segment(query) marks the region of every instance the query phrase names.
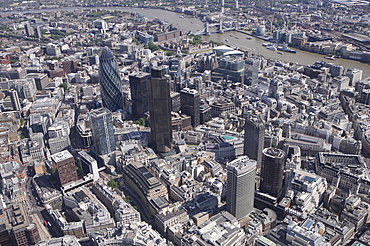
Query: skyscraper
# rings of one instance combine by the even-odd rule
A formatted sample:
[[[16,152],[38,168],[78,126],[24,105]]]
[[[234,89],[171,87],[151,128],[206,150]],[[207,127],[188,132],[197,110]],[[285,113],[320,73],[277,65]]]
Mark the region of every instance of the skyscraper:
[[[250,58],[252,59],[246,59],[245,62],[245,72],[247,79],[246,84],[251,85],[257,84],[258,82],[258,75],[261,62],[261,61],[262,60]]]
[[[275,148],[267,148],[263,150],[263,158],[261,172],[261,176],[260,191],[266,193],[279,199],[281,195],[283,190],[283,186],[284,170],[286,158],[286,154],[283,150]]]
[[[35,38],[42,38],[41,29],[40,31],[40,26],[35,26],[33,30],[34,30],[34,34]]]
[[[61,187],[62,186],[71,182],[79,180],[78,179],[78,177],[75,163],[74,158],[71,153],[67,150],[65,150],[51,155],[51,158],[53,162],[53,168],[56,169],[58,176]]]
[[[93,144],[95,147],[96,152],[100,155],[104,155],[110,153],[116,149],[113,124],[112,113],[108,109],[104,108],[100,108],[92,111],[90,113],[91,126],[93,135]]]
[[[264,124],[261,118],[260,117],[252,116],[248,116],[250,117],[246,118],[244,132],[245,130],[244,139],[244,155],[246,155],[250,158],[257,161],[257,167],[260,167],[262,162],[262,151],[264,147],[264,131],[265,129]]]
[[[171,109],[170,84],[169,77],[165,76],[163,67],[154,67],[151,71],[151,79],[147,85],[148,95],[149,101],[148,101],[150,116],[150,123],[151,131],[152,143],[156,150],[160,152],[167,152],[171,149],[172,139]]]
[[[198,91],[192,89],[186,88],[185,88],[180,91],[181,109],[182,113],[184,113],[190,116],[191,116],[191,122],[193,127],[199,126],[200,122],[200,96],[198,92]]]
[[[11,102],[12,104],[13,110],[19,111],[21,108],[21,103],[20,105],[18,94],[16,90],[12,89],[10,90],[9,90]]]
[[[32,28],[29,22],[27,22],[24,26],[26,32],[26,36],[29,37],[35,36],[34,35],[34,33]]]
[[[252,211],[254,202],[255,181],[256,165],[256,161],[250,159],[246,156],[242,156],[229,163],[227,166],[227,179],[226,202],[226,207],[227,211],[234,215],[238,219],[240,219],[247,215]]]
[[[147,83],[149,79],[150,81],[150,73],[139,72],[138,73],[132,74],[129,77],[131,95],[132,103],[132,114],[134,119],[140,118],[144,116],[145,112],[149,111],[148,110],[148,102]]]
[[[123,103],[122,88],[120,76],[117,64],[114,59],[114,57],[111,51],[108,47],[104,47],[102,50],[99,58],[100,62],[99,75],[101,91],[102,100],[103,106],[107,108],[113,112],[123,108]]]

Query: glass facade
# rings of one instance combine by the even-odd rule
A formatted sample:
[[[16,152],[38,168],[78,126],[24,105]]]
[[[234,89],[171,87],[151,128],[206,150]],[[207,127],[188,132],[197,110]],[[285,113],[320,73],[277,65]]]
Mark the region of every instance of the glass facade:
[[[108,47],[104,47],[101,53],[99,58],[100,62],[99,74],[101,93],[103,106],[107,108],[113,112],[123,108],[123,101],[122,88],[120,76],[117,64],[114,59],[114,57],[111,51]]]
[[[103,155],[110,153],[116,149],[115,141],[113,124],[112,113],[108,109],[104,108],[98,108],[100,109],[92,110],[90,113],[91,126],[93,135],[94,145],[98,154]]]

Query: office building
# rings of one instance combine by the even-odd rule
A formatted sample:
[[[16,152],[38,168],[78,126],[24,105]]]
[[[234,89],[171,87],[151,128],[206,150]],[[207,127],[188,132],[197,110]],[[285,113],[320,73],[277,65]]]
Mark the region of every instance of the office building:
[[[65,150],[52,155],[51,154],[51,158],[53,163],[53,167],[56,171],[58,176],[60,185],[63,186],[68,183],[75,181],[79,180],[78,179],[74,158],[71,153],[67,150]]]
[[[49,149],[51,154],[54,154],[61,151],[69,148],[70,146],[70,140],[68,136],[62,136],[64,137],[59,137],[48,139]]]
[[[37,90],[43,90],[49,83],[49,79],[47,75],[48,74],[42,73],[28,73],[26,76],[26,78],[34,79]]]
[[[229,80],[233,82],[239,82],[243,84],[244,82],[244,74],[245,68],[243,56],[242,57],[243,53],[235,52],[231,54],[233,55],[224,55],[219,61],[219,67],[216,68],[214,72],[212,72],[212,77],[217,78],[219,78]]]
[[[124,167],[123,173],[124,173],[125,184],[140,197],[142,203],[148,210],[152,215],[156,214],[158,207],[164,205],[168,204],[168,194],[166,186],[155,176],[140,162],[132,162]]]
[[[99,108],[90,112],[90,116],[91,126],[93,138],[93,143],[96,152],[100,155],[104,155],[110,153],[116,149],[113,124],[112,113],[108,109],[104,108]]]
[[[255,181],[256,165],[256,161],[250,159],[246,156],[242,156],[229,163],[227,166],[227,179],[226,202],[226,210],[233,215],[239,220],[249,214],[252,210],[254,201]]]
[[[260,167],[262,162],[262,151],[264,147],[264,132],[265,130],[264,123],[261,118],[254,116],[250,116],[246,119],[245,124],[244,132],[245,130],[244,141],[244,155],[246,155],[250,158],[257,161],[257,167]]]
[[[62,63],[63,69],[66,75],[67,74],[72,73],[76,73],[77,71],[77,61],[75,60],[67,60]]]
[[[15,203],[8,205],[8,207],[3,209],[0,215],[0,245],[5,246],[16,246],[33,245],[37,243],[41,240],[36,224],[31,222],[27,211],[22,203]]]
[[[191,122],[193,127],[199,126],[200,122],[200,94],[195,90],[187,88],[185,88],[180,91],[181,111],[181,112],[191,116]]]
[[[28,79],[19,79],[11,81],[13,84],[13,88],[17,91],[19,98],[26,99],[33,101],[35,95],[37,90],[36,84],[34,79],[30,78],[26,78]]]
[[[33,28],[35,38],[39,38],[38,39],[42,38],[42,34],[40,28],[40,26],[37,26]]]
[[[82,164],[87,165],[89,169],[89,172],[93,174],[93,181],[95,182],[99,180],[99,171],[97,161],[90,155],[86,152],[85,151],[82,151],[78,152]]]
[[[263,150],[263,156],[261,172],[261,176],[260,191],[268,194],[279,199],[282,193],[283,189],[284,170],[286,157],[286,153],[282,150],[275,148],[267,148]]]
[[[26,36],[28,37],[32,37],[34,35],[34,31],[31,26],[29,22],[27,22],[24,26],[26,32]]]
[[[190,246],[191,245],[202,245],[206,246],[213,245],[221,245],[228,246],[232,245],[235,246],[246,245],[246,235],[244,231],[240,226],[239,222],[229,213],[224,211],[213,216],[208,220],[198,226],[193,226],[187,231],[181,234],[181,242],[178,243],[178,245]]]
[[[354,69],[348,69],[346,73],[346,76],[349,77],[349,86],[354,86],[356,83],[361,81],[362,79],[362,75],[363,71],[356,68],[352,68]]]
[[[131,74],[129,77],[131,95],[132,105],[132,115],[134,119],[142,118],[148,110],[148,99],[147,84],[150,79],[150,73],[139,72],[137,73]]]
[[[154,67],[151,71],[151,78],[148,84],[148,89],[150,121],[152,144],[156,150],[163,153],[167,152],[171,149],[172,139],[171,111],[170,83],[169,77],[165,76],[163,67]]]
[[[245,75],[246,79],[245,83],[249,85],[253,85],[258,83],[258,77],[259,71],[261,64],[261,60],[257,59],[246,59],[245,62]]]
[[[12,103],[13,110],[19,111],[21,109],[21,105],[19,99],[17,91],[13,89],[12,89],[8,92],[10,93],[11,105]]]
[[[108,47],[104,47],[99,57],[100,62],[99,75],[101,91],[102,101],[104,107],[114,112],[118,110],[123,108],[123,100],[121,80],[120,75],[117,64],[114,59],[114,57],[111,51]]]

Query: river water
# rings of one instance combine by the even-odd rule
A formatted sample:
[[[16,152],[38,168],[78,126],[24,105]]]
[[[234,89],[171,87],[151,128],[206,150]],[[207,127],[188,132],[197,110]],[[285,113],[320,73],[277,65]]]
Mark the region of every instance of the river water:
[[[297,50],[297,53],[293,53],[283,52],[283,54],[279,54],[275,51],[269,50],[262,46],[266,41],[253,37],[249,40],[247,39],[248,35],[234,31],[233,31],[222,34],[213,34],[209,36],[202,36],[203,41],[208,41],[212,40],[225,43],[227,45],[235,46],[249,51],[254,54],[261,55],[268,58],[275,58],[284,61],[297,63],[303,65],[309,65],[314,63],[315,61],[322,60],[342,65],[345,69],[356,68],[363,70],[363,78],[370,77],[370,65],[353,60],[341,59],[337,59],[334,61],[324,59],[324,55]],[[22,12],[24,13],[36,13],[45,12],[68,11],[72,11],[86,9],[112,9],[136,12],[141,14],[147,18],[150,19],[158,18],[171,24],[177,24],[182,30],[196,32],[199,30],[203,29],[203,24],[199,19],[193,18],[179,18],[182,14],[159,9],[136,8],[118,7],[86,7],[82,8],[74,7],[69,8],[32,10]],[[8,14],[21,13],[18,11],[14,11],[10,12],[0,12],[0,15]]]

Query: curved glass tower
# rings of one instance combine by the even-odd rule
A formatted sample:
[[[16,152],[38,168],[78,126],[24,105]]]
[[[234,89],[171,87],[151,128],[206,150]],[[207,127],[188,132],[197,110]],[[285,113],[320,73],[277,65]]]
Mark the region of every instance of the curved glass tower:
[[[114,57],[111,51],[108,47],[104,47],[102,50],[99,58],[100,62],[99,75],[101,92],[103,107],[107,108],[113,112],[123,108],[123,101],[121,81],[119,73],[117,64],[114,59]]]

